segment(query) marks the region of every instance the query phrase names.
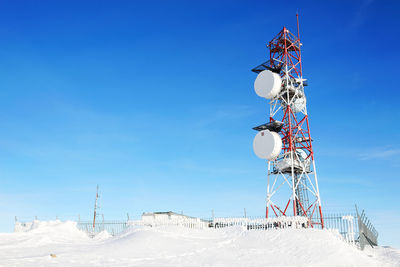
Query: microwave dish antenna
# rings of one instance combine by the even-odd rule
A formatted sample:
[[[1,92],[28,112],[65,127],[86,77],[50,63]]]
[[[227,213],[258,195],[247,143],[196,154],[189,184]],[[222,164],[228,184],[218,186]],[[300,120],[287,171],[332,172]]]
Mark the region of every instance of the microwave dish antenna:
[[[282,142],[281,138],[278,133],[267,130],[262,131],[258,132],[254,139],[253,144],[253,148],[254,152],[258,157],[263,159],[272,160],[276,158],[280,154],[282,147]]]
[[[282,82],[281,78],[278,74],[273,72],[269,70],[264,70],[259,73],[254,83],[255,93],[259,96],[267,99],[271,99],[278,95],[280,91]]]

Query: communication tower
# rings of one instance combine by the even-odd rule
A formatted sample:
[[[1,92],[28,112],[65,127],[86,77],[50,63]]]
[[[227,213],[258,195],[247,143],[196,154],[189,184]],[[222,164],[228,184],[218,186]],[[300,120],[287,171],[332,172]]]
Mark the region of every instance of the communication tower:
[[[251,70],[258,74],[254,84],[255,90],[258,95],[269,100],[270,112],[268,122],[252,129],[259,131],[254,139],[253,148],[256,155],[261,158],[268,160],[268,170],[266,208],[266,217],[278,216],[304,216],[308,218],[310,227],[324,227],[318,183],[309,125],[304,87],[307,86],[307,80],[303,78],[301,52],[302,43],[300,41],[298,17],[297,15],[297,37],[285,27],[267,44],[269,51],[269,60]],[[278,201],[283,202],[279,206]]]

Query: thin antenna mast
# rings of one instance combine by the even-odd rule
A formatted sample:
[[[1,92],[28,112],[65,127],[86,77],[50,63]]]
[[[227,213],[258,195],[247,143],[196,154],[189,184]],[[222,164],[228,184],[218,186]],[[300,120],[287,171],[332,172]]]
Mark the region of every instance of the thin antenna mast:
[[[298,38],[300,41],[299,27],[299,17],[298,13],[296,13],[297,23],[297,28]]]
[[[97,184],[96,196],[94,208],[93,226],[93,232],[95,232],[95,223],[97,214],[96,213],[97,208],[97,204],[99,196],[98,192],[99,188],[99,187]]]
[[[300,69],[300,73],[301,83],[303,83],[302,76],[302,67],[301,52],[301,48],[302,44],[300,39],[299,22],[299,17],[298,13],[296,13],[297,25],[297,32],[299,43],[299,59]]]

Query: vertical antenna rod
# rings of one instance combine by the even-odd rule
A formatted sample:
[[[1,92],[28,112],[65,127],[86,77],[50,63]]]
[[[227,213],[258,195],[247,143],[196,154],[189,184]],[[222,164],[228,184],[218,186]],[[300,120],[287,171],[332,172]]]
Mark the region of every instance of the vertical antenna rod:
[[[297,23],[297,32],[298,38],[300,41],[299,27],[299,17],[298,13],[296,13]]]
[[[300,39],[299,22],[299,17],[298,13],[296,13],[297,25],[297,34],[299,42],[299,44],[298,44],[300,49],[299,50],[299,57],[300,71],[300,75],[301,83],[303,82],[302,69],[301,51],[301,47],[302,45]]]
[[[93,233],[95,230],[95,226],[96,216],[97,204],[99,195],[98,192],[99,187],[97,184],[96,197],[94,207],[94,211],[93,226]]]

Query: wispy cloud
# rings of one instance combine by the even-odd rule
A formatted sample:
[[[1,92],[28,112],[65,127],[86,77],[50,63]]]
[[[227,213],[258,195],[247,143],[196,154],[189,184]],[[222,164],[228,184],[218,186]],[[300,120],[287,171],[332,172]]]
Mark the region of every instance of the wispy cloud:
[[[357,10],[351,22],[351,27],[354,31],[355,30],[361,26],[366,21],[367,17],[367,12],[369,7],[370,7],[374,0],[364,0]]]
[[[205,114],[203,119],[197,121],[197,126],[204,127],[211,125],[209,124],[217,123],[223,121],[236,121],[247,117],[255,113],[255,109],[250,106],[244,105],[224,105],[226,106],[214,107],[208,107],[203,111]]]
[[[333,175],[329,174],[323,176],[323,182],[326,183],[339,186],[348,185],[352,185],[368,187],[371,187],[375,184],[369,180],[364,177],[353,176]]]
[[[383,159],[387,159],[395,157],[399,155],[400,155],[400,148],[383,147],[381,148],[376,148],[359,154],[359,159],[364,160]]]

